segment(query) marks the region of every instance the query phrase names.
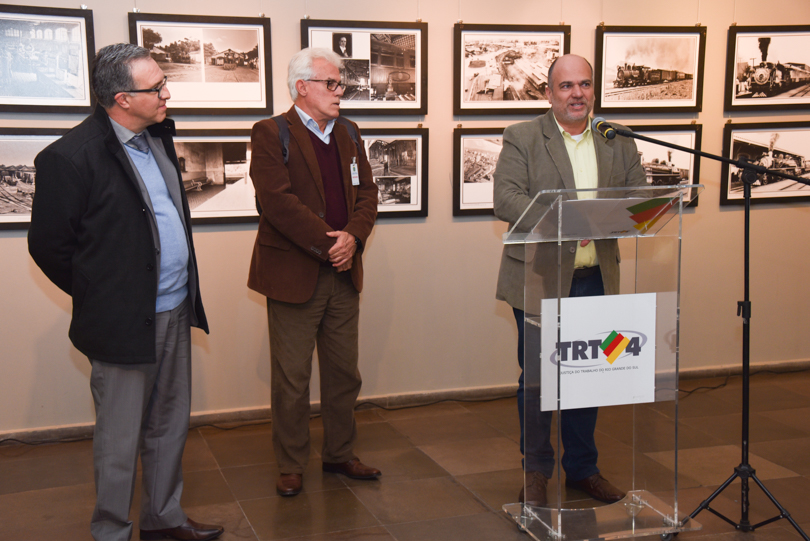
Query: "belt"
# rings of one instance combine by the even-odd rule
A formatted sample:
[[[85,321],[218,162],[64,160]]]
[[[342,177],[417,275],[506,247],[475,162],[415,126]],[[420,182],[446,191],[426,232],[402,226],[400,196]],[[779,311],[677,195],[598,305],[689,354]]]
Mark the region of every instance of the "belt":
[[[581,268],[575,268],[574,270],[573,277],[576,279],[583,279],[591,276],[600,271],[600,268],[597,264],[596,266]]]

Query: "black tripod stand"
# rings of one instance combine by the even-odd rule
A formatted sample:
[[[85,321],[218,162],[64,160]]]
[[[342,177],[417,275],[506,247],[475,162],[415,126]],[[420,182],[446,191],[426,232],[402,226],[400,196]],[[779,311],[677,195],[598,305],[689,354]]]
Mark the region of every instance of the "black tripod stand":
[[[757,180],[757,174],[767,174],[797,181],[810,186],[810,180],[787,174],[750,163],[747,159],[733,160],[642,136],[626,130],[607,127],[602,119],[594,119],[594,128],[611,140],[615,135],[611,136],[610,129],[623,136],[634,138],[730,164],[739,168],[744,189],[745,212],[744,227],[744,300],[737,303],[737,315],[743,317],[742,372],[743,383],[742,390],[742,459],[740,465],[734,468],[734,472],[712,495],[704,501],[684,520],[683,524],[697,516],[702,510],[707,510],[733,526],[738,530],[748,532],[781,519],[786,519],[806,541],[810,541],[810,537],[805,533],[787,511],[766,488],[756,475],[754,468],[749,463],[749,420],[750,336],[751,302],[749,297],[750,271],[750,218],[751,188]],[[741,480],[741,517],[738,524],[710,507],[711,502],[737,478]],[[776,507],[780,511],[778,515],[753,525],[749,522],[749,480],[753,480]]]

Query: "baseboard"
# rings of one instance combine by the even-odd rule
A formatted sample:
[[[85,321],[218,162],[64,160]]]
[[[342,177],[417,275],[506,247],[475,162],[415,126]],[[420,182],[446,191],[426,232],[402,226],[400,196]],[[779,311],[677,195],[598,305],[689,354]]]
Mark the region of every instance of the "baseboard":
[[[393,409],[426,405],[441,401],[456,400],[474,401],[494,399],[515,396],[518,384],[488,387],[468,388],[361,397],[358,401],[358,409],[376,406]],[[92,438],[94,423],[82,424],[0,433],[0,440],[14,439],[32,443],[73,441],[72,440]],[[270,407],[247,409],[227,410],[192,413],[190,423],[192,428],[208,425],[222,425],[247,424],[267,421],[270,417]],[[715,367],[680,369],[680,380],[741,375],[742,371],[740,364]],[[810,359],[793,360],[751,364],[751,374],[765,371],[772,372],[792,372],[810,370]],[[320,403],[315,401],[312,405],[312,413],[317,414],[320,410]]]

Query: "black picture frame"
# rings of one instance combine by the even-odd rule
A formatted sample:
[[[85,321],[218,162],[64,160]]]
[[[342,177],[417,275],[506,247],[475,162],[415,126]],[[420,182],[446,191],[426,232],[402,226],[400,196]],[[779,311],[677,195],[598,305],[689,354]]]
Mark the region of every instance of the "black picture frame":
[[[428,192],[429,132],[428,128],[369,128],[361,130],[365,151],[374,175],[374,181],[378,188],[379,199],[377,219],[398,218],[422,218],[428,216]]]
[[[735,160],[745,154],[752,162],[769,168],[780,169],[797,176],[806,176],[810,171],[810,121],[803,122],[782,122],[725,124],[723,135],[723,156]],[[752,188],[751,204],[810,202],[810,186],[786,179],[758,174],[758,181]],[[724,163],[721,172],[721,184],[720,205],[744,205],[743,188],[738,168]]]
[[[172,97],[169,103],[169,114],[173,115],[247,115],[272,116],[273,107],[270,18],[232,17],[138,13],[128,13],[130,42],[148,48],[169,79],[168,84]],[[222,47],[228,47],[220,50],[213,44],[214,39]],[[154,33],[161,39],[156,43]]]
[[[504,127],[480,128],[459,128],[454,128],[453,160],[453,216],[471,216],[494,215],[493,202],[494,172],[502,145]]]
[[[30,128],[2,127],[0,131],[0,178],[0,230],[9,229],[27,229],[30,225],[36,173],[34,167],[34,159],[39,152],[66,133],[69,129],[51,128]]]
[[[796,110],[810,108],[810,25],[794,25],[790,26],[730,26],[728,33],[724,111]]]
[[[517,114],[541,114],[551,107],[545,95],[548,67],[555,58],[570,53],[571,25],[495,25],[456,23],[454,27],[454,54],[453,115]],[[511,84],[510,74],[523,83],[521,87]]]
[[[352,35],[351,58],[345,60],[341,75],[344,82],[348,85],[341,100],[341,112],[350,115],[426,115],[428,110],[427,76],[428,72],[428,24],[423,22],[386,22],[301,19],[301,47],[320,47],[333,49],[333,34]]]
[[[180,166],[182,179],[189,205],[192,224],[258,223],[259,217],[256,207],[255,190],[249,174],[251,151],[250,129],[180,129],[174,138],[174,144]]]
[[[700,184],[700,156],[690,154],[636,139],[642,165],[646,172],[648,185],[663,186],[685,184]],[[634,133],[700,151],[702,143],[702,124],[668,124],[628,126]],[[684,197],[684,201],[689,204],[690,208],[698,206],[699,200],[697,189],[692,189],[688,195]]]
[[[600,113],[632,114],[656,112],[665,113],[675,112],[690,113],[700,112],[702,107],[706,36],[707,28],[702,26],[666,27],[625,26],[600,26],[596,28],[595,79],[595,102],[594,111]]]
[[[0,5],[0,112],[63,113],[86,114],[91,112],[96,101],[91,89],[90,72],[95,52],[93,20],[92,10],[36,7],[12,5]]]

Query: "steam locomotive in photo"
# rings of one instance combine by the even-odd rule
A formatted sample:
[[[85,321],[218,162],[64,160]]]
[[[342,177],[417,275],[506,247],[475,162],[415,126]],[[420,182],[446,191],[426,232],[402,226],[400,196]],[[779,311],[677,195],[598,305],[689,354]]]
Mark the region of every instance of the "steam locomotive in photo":
[[[630,87],[688,80],[693,78],[692,74],[674,70],[659,69],[641,65],[629,64],[625,64],[617,66],[617,74],[614,84],[614,88]]]
[[[744,62],[738,62],[737,81],[737,96],[749,94],[751,98],[761,96],[770,97],[780,94],[795,87],[810,83],[810,66],[804,63],[786,62],[785,63],[768,61],[768,53],[771,41],[770,37],[762,37],[758,39],[761,55],[761,60],[759,64],[755,65]]]
[[[805,64],[795,63],[783,63],[762,62],[757,66],[748,68],[744,75],[747,83],[748,91],[753,95],[762,94],[767,97],[778,94],[800,85],[810,83],[810,67]]]

